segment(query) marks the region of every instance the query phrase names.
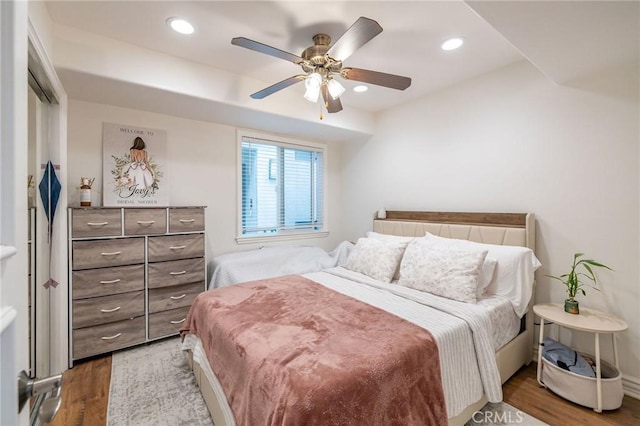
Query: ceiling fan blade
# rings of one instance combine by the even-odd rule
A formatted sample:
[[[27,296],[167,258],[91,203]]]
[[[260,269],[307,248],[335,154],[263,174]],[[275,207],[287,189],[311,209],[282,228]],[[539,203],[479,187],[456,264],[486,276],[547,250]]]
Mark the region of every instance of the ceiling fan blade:
[[[262,99],[278,91],[288,87],[305,79],[307,75],[296,75],[284,80],[274,84],[266,88],[252,94],[250,98],[257,99]]]
[[[360,17],[333,45],[327,52],[328,56],[339,61],[343,61],[350,56],[359,48],[368,42],[383,31],[382,27],[374,20],[364,17]]]
[[[259,42],[254,41],[243,37],[237,37],[232,39],[231,44],[242,47],[282,59],[298,64],[304,61],[301,57],[290,53]]]
[[[325,83],[322,86],[322,94],[326,109],[328,113],[335,113],[341,111],[343,108],[341,102],[339,98],[333,99],[328,92],[328,89]]]
[[[362,69],[354,68],[343,68],[341,72],[342,77],[348,80],[353,80],[362,82],[386,87],[400,90],[404,90],[411,85],[411,78],[397,75]]]

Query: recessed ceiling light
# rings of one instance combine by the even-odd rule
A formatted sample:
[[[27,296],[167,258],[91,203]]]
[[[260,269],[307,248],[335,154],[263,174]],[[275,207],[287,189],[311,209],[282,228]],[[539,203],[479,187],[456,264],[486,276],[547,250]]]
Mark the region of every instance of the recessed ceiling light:
[[[456,37],[448,39],[441,44],[441,48],[446,51],[453,50],[454,50],[460,47],[464,43],[463,39],[458,37]]]
[[[353,91],[358,92],[364,92],[368,90],[368,86],[364,85],[358,85],[353,88]]]
[[[172,17],[167,19],[167,24],[175,31],[182,34],[191,34],[194,32],[194,28],[192,24],[185,20],[184,19]]]

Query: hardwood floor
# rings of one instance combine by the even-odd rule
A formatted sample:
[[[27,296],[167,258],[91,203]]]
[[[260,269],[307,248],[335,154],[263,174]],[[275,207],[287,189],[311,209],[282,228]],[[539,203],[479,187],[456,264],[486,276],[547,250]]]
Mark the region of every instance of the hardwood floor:
[[[576,405],[557,396],[548,390],[540,387],[536,380],[536,363],[531,363],[528,367],[524,367],[504,385],[504,401],[509,404],[553,426],[592,425],[640,425],[640,401],[626,396],[620,409],[599,414],[590,409]],[[51,426],[98,426],[106,424],[111,367],[111,355],[79,363],[72,369],[64,373],[64,380],[62,405]]]
[[[503,387],[504,401],[509,404],[553,426],[592,425],[623,425],[635,426],[640,425],[640,400],[624,396],[622,407],[617,410],[608,411],[598,414],[591,409],[570,402],[539,386],[536,377],[536,363],[532,362],[528,367],[524,367],[509,380]]]
[[[63,376],[62,404],[54,420],[50,425],[55,426],[93,426],[106,425],[106,421],[112,361],[112,357],[109,355],[76,364],[73,369],[67,370]]]

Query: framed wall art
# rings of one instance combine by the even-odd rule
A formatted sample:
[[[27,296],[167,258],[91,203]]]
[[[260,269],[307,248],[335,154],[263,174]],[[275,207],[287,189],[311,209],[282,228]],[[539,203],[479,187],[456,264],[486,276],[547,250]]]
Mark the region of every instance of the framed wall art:
[[[166,131],[108,123],[103,123],[103,205],[110,207],[143,206],[169,206],[169,197],[167,181],[167,144]]]

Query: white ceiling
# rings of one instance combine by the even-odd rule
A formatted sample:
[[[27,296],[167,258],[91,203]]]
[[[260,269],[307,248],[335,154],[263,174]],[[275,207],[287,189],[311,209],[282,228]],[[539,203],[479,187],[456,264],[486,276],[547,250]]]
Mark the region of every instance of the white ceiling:
[[[371,112],[377,112],[526,58],[557,82],[600,68],[610,62],[638,61],[639,2],[562,2],[550,1],[528,2],[488,1],[473,2],[453,1],[313,1],[50,1],[47,8],[54,22],[200,63],[262,81],[265,87],[299,73],[301,69],[289,62],[235,46],[230,43],[232,37],[243,36],[298,55],[312,43],[311,37],[318,32],[328,33],[335,41],[360,15],[379,21],[384,31],[346,60],[345,65],[412,77],[412,85],[405,91],[371,86],[368,92],[360,94],[349,91],[341,97],[344,106]],[[196,33],[190,36],[177,35],[166,26],[166,19],[174,16],[186,18],[196,26]],[[466,41],[463,48],[445,53],[438,45],[449,36],[462,36]],[[301,84],[283,90],[304,92]],[[344,81],[345,86],[350,89],[355,84]],[[68,91],[73,98],[74,88],[68,87]],[[65,85],[72,85],[74,81],[65,81]],[[278,92],[271,97],[283,96]]]

